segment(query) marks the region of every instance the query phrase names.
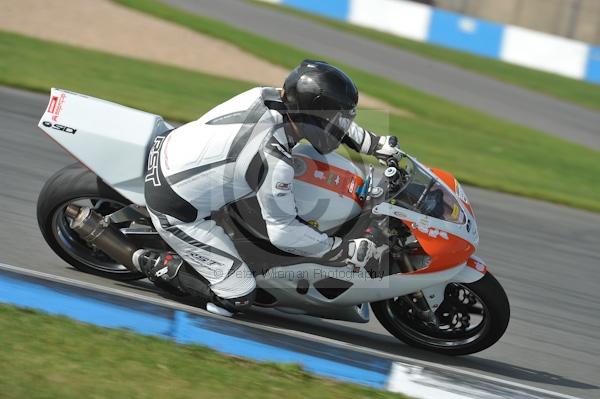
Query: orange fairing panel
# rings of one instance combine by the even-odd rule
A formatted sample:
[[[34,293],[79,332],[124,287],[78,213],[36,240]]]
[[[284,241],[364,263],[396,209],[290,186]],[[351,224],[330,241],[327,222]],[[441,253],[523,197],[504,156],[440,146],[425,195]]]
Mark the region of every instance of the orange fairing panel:
[[[431,261],[427,267],[415,271],[414,274],[421,274],[442,271],[466,262],[475,251],[475,247],[465,240],[447,232],[431,227],[418,226],[414,223],[405,221],[404,223],[408,226],[415,237],[421,245],[426,254],[431,257]]]
[[[452,174],[446,171],[440,169],[434,168],[430,168],[431,171],[447,185],[450,189],[456,193],[457,191],[458,182]]]
[[[474,212],[471,206],[458,182],[454,176],[450,173],[441,169],[434,168],[430,168],[431,171],[446,184],[449,188],[455,192],[463,204],[470,214],[474,216]]]

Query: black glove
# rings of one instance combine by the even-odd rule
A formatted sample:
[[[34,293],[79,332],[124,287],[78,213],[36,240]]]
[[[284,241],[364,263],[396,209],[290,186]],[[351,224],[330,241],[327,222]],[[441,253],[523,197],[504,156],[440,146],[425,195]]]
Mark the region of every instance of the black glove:
[[[339,240],[340,245],[338,245],[339,251],[329,259],[332,261],[342,261],[346,263],[351,264],[357,267],[363,267],[375,256],[377,248],[374,242],[366,238],[362,238],[352,239],[344,242],[338,237],[334,237],[334,240]]]

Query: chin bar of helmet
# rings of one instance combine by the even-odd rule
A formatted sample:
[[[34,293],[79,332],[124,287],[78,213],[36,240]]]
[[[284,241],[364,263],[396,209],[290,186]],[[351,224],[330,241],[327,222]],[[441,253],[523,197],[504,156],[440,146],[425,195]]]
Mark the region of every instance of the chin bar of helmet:
[[[71,219],[70,228],[80,236],[83,240],[104,252],[107,255],[117,262],[123,265],[129,270],[136,273],[140,271],[132,264],[132,255],[138,248],[118,228],[111,224],[110,219],[102,216],[90,208],[77,206],[70,204],[65,211],[65,215]]]

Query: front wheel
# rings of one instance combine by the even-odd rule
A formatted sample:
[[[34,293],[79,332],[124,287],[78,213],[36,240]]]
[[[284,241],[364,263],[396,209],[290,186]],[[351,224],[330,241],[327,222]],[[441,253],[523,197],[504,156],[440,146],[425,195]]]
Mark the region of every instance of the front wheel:
[[[437,324],[428,323],[419,317],[408,297],[399,297],[377,302],[371,304],[373,312],[381,324],[394,336],[410,345],[448,355],[464,355],[482,351],[497,342],[504,333],[509,323],[510,311],[508,299],[504,290],[498,281],[488,272],[484,277],[474,283],[451,283],[447,285],[444,300],[435,313],[437,317]]]

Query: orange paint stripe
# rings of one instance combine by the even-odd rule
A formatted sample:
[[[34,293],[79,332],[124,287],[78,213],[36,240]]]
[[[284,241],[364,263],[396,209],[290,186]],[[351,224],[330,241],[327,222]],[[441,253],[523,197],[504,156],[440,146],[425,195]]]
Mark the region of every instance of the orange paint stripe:
[[[479,272],[483,274],[487,273],[487,266],[479,261],[472,258],[467,259],[467,266],[474,269]]]
[[[365,183],[362,177],[358,176],[347,170],[322,162],[307,157],[299,156],[306,165],[306,170],[300,175],[295,176],[295,178],[306,183],[314,185],[328,190],[351,199],[362,205],[363,201],[356,195],[356,189]]]

